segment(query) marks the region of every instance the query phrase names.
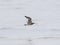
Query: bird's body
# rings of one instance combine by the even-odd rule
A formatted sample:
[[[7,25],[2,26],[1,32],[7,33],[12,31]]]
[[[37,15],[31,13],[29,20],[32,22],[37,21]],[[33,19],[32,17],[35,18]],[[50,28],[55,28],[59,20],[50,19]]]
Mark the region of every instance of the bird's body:
[[[33,23],[31,18],[27,16],[25,16],[28,20],[27,24],[24,25],[32,25],[36,23]]]

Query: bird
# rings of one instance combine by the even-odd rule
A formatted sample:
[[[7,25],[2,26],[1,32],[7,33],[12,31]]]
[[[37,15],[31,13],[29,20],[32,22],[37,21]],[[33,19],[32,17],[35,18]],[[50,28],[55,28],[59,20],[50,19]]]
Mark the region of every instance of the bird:
[[[27,19],[28,19],[27,24],[24,25],[26,26],[27,25],[31,25],[36,24],[32,22],[32,18],[27,16],[24,17]]]

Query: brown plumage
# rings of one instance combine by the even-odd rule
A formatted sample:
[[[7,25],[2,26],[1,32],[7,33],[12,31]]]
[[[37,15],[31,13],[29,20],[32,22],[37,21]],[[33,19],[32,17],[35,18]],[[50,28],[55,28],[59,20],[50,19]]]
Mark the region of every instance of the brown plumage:
[[[35,23],[33,23],[31,18],[27,16],[24,17],[28,19],[28,20],[27,24],[24,25],[33,25]]]

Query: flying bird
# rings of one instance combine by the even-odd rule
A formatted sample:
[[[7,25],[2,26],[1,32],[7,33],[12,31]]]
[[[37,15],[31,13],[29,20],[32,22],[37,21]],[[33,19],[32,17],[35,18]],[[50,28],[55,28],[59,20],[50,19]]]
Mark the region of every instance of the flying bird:
[[[31,18],[27,16],[24,17],[27,19],[28,19],[27,24],[24,25],[32,25],[36,23],[33,23]]]

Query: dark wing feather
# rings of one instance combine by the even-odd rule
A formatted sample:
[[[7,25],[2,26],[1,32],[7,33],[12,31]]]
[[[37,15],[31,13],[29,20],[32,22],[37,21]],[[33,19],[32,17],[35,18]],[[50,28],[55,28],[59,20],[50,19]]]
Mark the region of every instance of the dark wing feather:
[[[25,16],[30,22],[32,19],[30,17],[26,16]]]

